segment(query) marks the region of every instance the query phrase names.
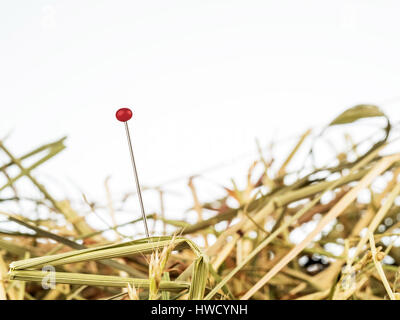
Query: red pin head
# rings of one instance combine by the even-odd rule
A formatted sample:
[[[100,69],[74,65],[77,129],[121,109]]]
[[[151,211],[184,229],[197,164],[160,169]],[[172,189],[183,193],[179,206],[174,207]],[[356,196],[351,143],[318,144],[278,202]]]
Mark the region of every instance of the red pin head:
[[[117,120],[122,121],[120,122],[125,122],[131,119],[133,114],[131,110],[128,108],[121,108],[116,112],[116,116]]]

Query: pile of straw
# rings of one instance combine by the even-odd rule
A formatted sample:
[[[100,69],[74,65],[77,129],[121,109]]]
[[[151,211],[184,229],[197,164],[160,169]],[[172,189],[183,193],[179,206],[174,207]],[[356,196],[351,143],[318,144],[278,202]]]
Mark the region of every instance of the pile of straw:
[[[258,158],[248,171],[248,182],[245,188],[226,188],[226,196],[209,203],[200,203],[191,179],[189,185],[193,198],[193,211],[197,212],[198,222],[193,224],[166,217],[160,212],[149,215],[149,219],[161,220],[164,225],[174,226],[174,231],[163,236],[133,240],[118,232],[122,225],[115,225],[106,230],[95,230],[67,200],[56,199],[34,174],[34,170],[64,149],[64,138],[17,157],[0,141],[0,149],[9,159],[0,169],[6,181],[0,188],[12,195],[8,197],[0,196],[1,207],[26,201],[34,203],[37,212],[47,210],[47,219],[28,217],[17,212],[0,211],[5,228],[0,226],[0,299],[29,299],[33,300],[52,299],[123,299],[127,300],[146,299],[244,299],[400,299],[400,271],[400,209],[399,194],[400,154],[388,152],[395,142],[394,132],[396,128],[378,107],[371,105],[360,105],[345,111],[312,138],[311,130],[300,136],[296,145],[276,169],[272,154],[267,160],[261,147]],[[385,122],[384,127],[365,139],[356,143],[347,135],[348,148],[337,153],[328,165],[317,166],[314,160],[316,142],[324,138],[328,130],[336,130],[344,137],[344,128],[354,127],[373,118]],[[22,178],[27,178],[41,195],[34,199],[21,199],[15,184]],[[299,152],[305,154],[305,161],[293,171],[289,171]],[[111,229],[120,237],[118,242],[110,242],[103,234]],[[256,176],[253,169],[262,165],[262,173]],[[204,212],[212,213],[211,218],[203,219]],[[306,231],[301,236],[293,237],[301,230]],[[139,219],[124,224],[140,223]],[[373,186],[379,180],[381,188]],[[11,175],[17,168],[19,173]]]

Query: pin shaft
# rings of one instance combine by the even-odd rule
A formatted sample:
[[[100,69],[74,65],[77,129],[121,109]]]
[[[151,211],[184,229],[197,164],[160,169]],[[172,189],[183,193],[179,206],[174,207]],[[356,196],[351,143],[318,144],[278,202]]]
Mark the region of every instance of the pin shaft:
[[[140,186],[139,180],[136,167],[133,151],[131,139],[129,129],[127,122],[124,122],[127,137],[131,159],[133,170],[133,171],[135,178],[137,192],[141,209],[142,216],[145,229],[145,232],[148,239],[149,237],[149,233],[146,215],[144,208],[142,196]]]

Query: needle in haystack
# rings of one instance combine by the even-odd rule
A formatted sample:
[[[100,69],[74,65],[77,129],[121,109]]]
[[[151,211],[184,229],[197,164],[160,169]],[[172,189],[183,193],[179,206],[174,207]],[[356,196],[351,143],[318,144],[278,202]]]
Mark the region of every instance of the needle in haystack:
[[[126,132],[131,159],[136,185],[137,192],[141,209],[142,216],[144,224],[146,237],[149,238],[149,234],[147,220],[144,208],[139,181],[134,156],[131,139],[129,129],[127,122],[129,120],[132,118],[132,111],[128,108],[120,108],[116,113],[116,119],[124,123]]]

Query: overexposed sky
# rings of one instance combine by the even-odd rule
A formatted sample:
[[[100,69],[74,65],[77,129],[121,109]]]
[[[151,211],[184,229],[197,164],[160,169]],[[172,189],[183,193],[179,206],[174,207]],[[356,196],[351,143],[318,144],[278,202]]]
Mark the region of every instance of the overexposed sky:
[[[400,119],[400,2],[384,0],[290,1],[193,1],[51,0],[0,1],[0,138],[12,132],[5,144],[17,155],[67,134],[68,149],[38,170],[34,175],[54,177],[61,184],[73,182],[94,198],[104,197],[103,180],[110,174],[113,193],[135,190],[123,125],[115,120],[115,111],[122,106],[132,107],[135,117],[130,123],[139,173],[143,185],[155,185],[178,176],[184,176],[255,150],[254,140],[257,136],[262,143],[299,134],[309,127],[325,124],[347,107],[360,103],[378,103],[395,121]],[[224,177],[245,175],[242,169],[250,165],[249,161],[231,168]],[[221,177],[216,174],[209,177],[223,184]],[[147,199],[146,207],[158,208]],[[214,193],[213,188],[202,192]]]

